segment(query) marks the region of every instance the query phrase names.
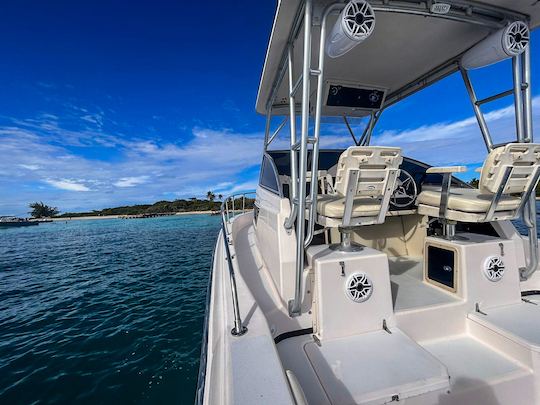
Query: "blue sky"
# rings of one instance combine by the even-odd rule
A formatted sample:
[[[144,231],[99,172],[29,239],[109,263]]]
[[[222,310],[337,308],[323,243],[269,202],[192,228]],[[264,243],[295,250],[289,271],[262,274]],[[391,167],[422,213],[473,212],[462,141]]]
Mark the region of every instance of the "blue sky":
[[[0,215],[25,215],[28,202],[39,200],[65,211],[90,210],[113,206],[204,195],[209,189],[222,193],[255,186],[262,143],[263,118],[254,112],[256,94],[275,7],[275,1],[257,1],[257,13],[248,12],[254,2],[181,2],[176,0],[153,2],[91,1],[20,1],[3,4],[0,22]],[[486,155],[460,76],[452,76],[385,112],[375,132],[375,143],[402,146],[407,155],[435,164],[466,164],[476,168]],[[472,75],[480,96],[510,87],[509,62]],[[511,139],[514,135],[511,97],[490,105],[490,122],[496,139]],[[323,145],[333,147],[349,146],[350,141],[345,128],[332,128],[331,133],[324,134]],[[538,35],[533,35],[533,63],[539,60]],[[536,63],[533,79],[540,80],[539,67]],[[539,123],[539,109],[535,107],[535,121]],[[532,94],[539,94],[535,83]],[[465,177],[475,176],[472,170]]]

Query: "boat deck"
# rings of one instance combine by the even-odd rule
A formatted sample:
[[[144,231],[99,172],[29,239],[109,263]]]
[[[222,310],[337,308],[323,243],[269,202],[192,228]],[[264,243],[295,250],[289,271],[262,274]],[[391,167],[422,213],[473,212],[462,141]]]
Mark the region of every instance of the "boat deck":
[[[234,242],[236,257],[238,264],[237,269],[254,297],[257,297],[257,304],[265,315],[269,324],[272,325],[272,330],[275,335],[285,332],[308,328],[312,326],[312,318],[309,313],[305,313],[300,316],[291,318],[288,314],[288,310],[284,301],[282,300],[269,272],[261,257],[257,244],[253,225],[249,221],[245,221],[244,225],[237,233]],[[252,309],[246,313],[244,321],[248,328],[251,315],[253,311]]]
[[[247,221],[237,231],[234,243],[239,274],[257,300],[257,304],[264,314],[272,332],[288,330],[304,333],[285,337],[276,343],[277,353],[288,378],[297,380],[309,404],[380,403],[381,399],[389,402],[399,394],[399,400],[421,398],[429,403],[451,404],[458,403],[492,404],[502,398],[510,402],[518,387],[521,397],[534,402],[534,375],[530,368],[505,354],[468,330],[465,323],[470,321],[464,301],[438,287],[423,282],[423,260],[419,256],[388,257],[393,306],[398,324],[390,327],[390,333],[382,329],[364,333],[319,341],[308,331],[311,324],[311,311],[297,318],[290,318],[261,258],[252,224]],[[419,325],[429,321],[432,311],[440,319],[453,320],[437,327],[438,333],[425,332],[417,336],[409,334],[410,324]],[[254,334],[250,324],[252,310],[244,312],[246,324]]]
[[[450,377],[452,401],[446,400],[441,401],[440,404],[461,403],[458,399],[463,395],[468,395],[472,390],[477,391],[475,404],[495,404],[500,402],[496,399],[505,397],[505,390],[509,401],[515,393],[515,387],[508,392],[508,382],[518,383],[523,398],[534,398],[533,382],[534,376],[531,370],[504,356],[469,335],[459,335],[420,344],[447,367]]]
[[[383,330],[324,342],[319,347],[310,334],[287,339],[277,344],[279,354],[284,368],[293,372],[304,390],[308,404],[332,404],[367,403],[382,396],[392,397],[392,391],[410,395],[422,393],[434,403],[447,404],[463,403],[459,398],[475,398],[475,404],[495,404],[494,399],[515,393],[516,384],[522,388],[523,398],[534,398],[531,370],[504,356],[469,335],[458,335],[435,341],[418,344],[410,339],[396,327],[390,335]],[[378,372],[372,368],[365,368],[364,364],[377,365]]]
[[[401,257],[389,257],[389,262],[392,298],[395,312],[399,311],[422,307],[458,302],[459,299],[440,288],[431,285],[423,281],[423,257],[399,256]]]

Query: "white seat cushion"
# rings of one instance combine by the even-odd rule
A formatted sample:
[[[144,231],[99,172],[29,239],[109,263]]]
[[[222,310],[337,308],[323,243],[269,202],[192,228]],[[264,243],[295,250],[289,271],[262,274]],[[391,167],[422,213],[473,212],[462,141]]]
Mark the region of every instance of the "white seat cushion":
[[[475,189],[459,188],[451,188],[448,203],[448,209],[465,212],[482,213],[487,213],[494,195],[491,194],[480,194],[479,190]],[[421,192],[417,199],[417,204],[439,207],[441,198],[441,189],[426,189]],[[503,211],[514,210],[519,206],[521,199],[517,197],[507,196],[502,196],[497,206],[496,211]]]
[[[345,207],[345,197],[337,195],[318,195],[317,200],[317,211],[320,215],[331,218],[343,218]],[[353,201],[353,208],[352,217],[375,216],[379,214],[381,205],[379,200],[371,198],[361,197],[355,197]]]

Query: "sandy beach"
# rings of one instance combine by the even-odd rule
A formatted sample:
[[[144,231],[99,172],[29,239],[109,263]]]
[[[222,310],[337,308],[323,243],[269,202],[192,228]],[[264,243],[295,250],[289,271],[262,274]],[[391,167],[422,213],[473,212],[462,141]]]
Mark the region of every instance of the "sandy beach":
[[[92,216],[70,217],[56,218],[52,218],[53,221],[61,221],[84,220],[92,220],[113,219],[118,219],[122,218],[131,219],[136,219],[134,218],[129,218],[129,216],[123,215],[104,215],[100,216]],[[202,214],[210,215],[214,211],[189,211],[185,212],[179,212],[169,216],[180,215],[204,215]]]

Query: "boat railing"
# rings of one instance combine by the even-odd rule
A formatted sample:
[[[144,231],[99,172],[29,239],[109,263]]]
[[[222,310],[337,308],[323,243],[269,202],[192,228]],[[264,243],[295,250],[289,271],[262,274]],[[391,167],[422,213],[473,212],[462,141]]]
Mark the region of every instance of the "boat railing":
[[[232,243],[230,227],[234,218],[250,210],[254,207],[254,201],[255,191],[248,191],[230,195],[223,200],[221,206],[220,213],[222,221],[222,231],[230,281],[234,316],[234,327],[230,333],[235,336],[240,336],[247,332],[247,328],[243,325],[239,310],[236,282],[233,263],[229,245]],[[197,405],[202,405],[204,401],[204,396],[208,349],[208,327],[212,287],[212,272],[208,280],[206,304],[206,309],[203,333],[203,343],[202,343],[195,403]],[[216,259],[214,254],[213,261]],[[253,198],[247,197],[253,195]]]
[[[221,214],[223,219],[227,226],[227,236],[231,234],[229,228],[232,222],[235,217],[253,209],[256,192],[257,191],[251,190],[243,192],[236,193],[229,196],[224,199],[221,205]]]
[[[225,249],[231,287],[234,321],[234,327],[230,332],[235,336],[240,336],[247,332],[247,328],[243,325],[239,309],[238,297],[236,281],[232,256],[230,250],[230,246],[232,243],[232,220],[239,215],[253,209],[254,205],[254,198],[248,198],[249,195],[255,195],[255,191],[248,191],[240,193],[234,194],[224,199],[221,205],[222,228],[224,244]]]

